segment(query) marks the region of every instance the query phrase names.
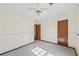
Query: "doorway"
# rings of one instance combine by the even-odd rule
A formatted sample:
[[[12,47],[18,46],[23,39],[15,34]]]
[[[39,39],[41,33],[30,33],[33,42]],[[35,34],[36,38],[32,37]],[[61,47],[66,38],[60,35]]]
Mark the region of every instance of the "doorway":
[[[58,40],[57,40],[59,45],[68,46],[68,20],[66,19],[67,20],[62,20],[57,22],[58,32]]]
[[[35,33],[35,40],[41,40],[41,24],[34,24],[35,29],[34,27]]]

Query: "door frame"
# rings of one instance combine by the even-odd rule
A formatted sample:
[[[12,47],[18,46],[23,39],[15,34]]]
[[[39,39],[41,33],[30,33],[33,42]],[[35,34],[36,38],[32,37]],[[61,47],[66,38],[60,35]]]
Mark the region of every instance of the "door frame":
[[[34,38],[36,41],[36,36],[35,32],[36,34],[36,28],[35,27],[39,25],[40,25],[40,30],[39,28],[40,32],[39,35],[40,35],[39,39],[37,39],[38,40],[41,40],[41,24],[34,24]]]
[[[58,29],[58,22],[61,21],[67,21],[67,45],[66,45],[68,48],[68,19],[65,19],[57,21],[57,43],[59,46],[59,40],[58,42],[59,38],[58,32],[59,34]],[[64,44],[63,46],[65,46]]]

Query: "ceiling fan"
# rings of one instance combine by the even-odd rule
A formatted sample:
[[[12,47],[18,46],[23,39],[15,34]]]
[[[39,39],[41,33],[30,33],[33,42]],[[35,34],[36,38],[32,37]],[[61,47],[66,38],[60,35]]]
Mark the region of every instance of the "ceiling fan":
[[[38,16],[42,13],[44,13],[42,12],[48,10],[48,8],[42,8],[40,7],[40,3],[38,3],[36,4],[37,8],[29,8],[29,10],[33,10],[34,11],[35,9],[35,13],[36,12]],[[53,5],[55,3],[48,3],[49,6]]]

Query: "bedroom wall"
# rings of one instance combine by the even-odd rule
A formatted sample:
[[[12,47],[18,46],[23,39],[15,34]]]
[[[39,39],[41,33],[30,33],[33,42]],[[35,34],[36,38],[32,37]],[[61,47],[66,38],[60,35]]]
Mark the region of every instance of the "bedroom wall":
[[[79,7],[78,5],[77,12],[77,21],[76,26],[77,26],[76,30],[77,28],[76,32],[76,37],[77,41],[76,39],[76,45],[75,49],[76,49],[78,56],[79,54],[79,36],[77,34],[79,34]]]
[[[49,20],[51,21],[48,20],[43,22],[42,21],[41,28],[42,28],[41,31],[42,35],[41,33],[42,37],[41,35],[42,39],[43,40],[52,42],[57,43],[57,32],[56,28],[57,30],[56,21],[54,20]]]
[[[0,4],[0,55],[2,53],[13,49],[24,45],[29,43],[34,42],[34,22],[33,18],[28,16],[29,15],[24,15],[25,11],[24,13],[22,12],[26,9],[23,9],[23,6],[19,6],[18,4],[18,6],[15,4]]]

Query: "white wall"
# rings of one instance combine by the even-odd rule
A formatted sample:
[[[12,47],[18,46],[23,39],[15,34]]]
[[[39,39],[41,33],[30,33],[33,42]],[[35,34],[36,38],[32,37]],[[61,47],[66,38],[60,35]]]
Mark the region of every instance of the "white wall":
[[[44,40],[52,42],[57,43],[57,21],[65,19],[68,19],[68,25],[69,23],[68,28],[69,26],[68,33],[68,45],[71,47],[75,47],[76,45],[76,24],[75,26],[76,22],[76,18],[77,20],[76,15],[77,17],[76,12],[77,14],[76,10],[77,12],[77,7],[72,4],[60,4],[56,6],[55,7],[53,12],[52,10],[54,9],[51,9],[52,13],[52,14],[48,16],[53,16],[47,20],[44,20],[42,23],[42,40]]]
[[[49,20],[51,21],[46,21],[42,22],[41,27],[42,28],[41,31],[42,35],[41,33],[42,37],[41,35],[42,39],[43,40],[44,40],[52,42],[57,43],[57,29],[56,31],[57,28],[55,19],[54,21]]]
[[[76,30],[77,28],[76,32],[76,45],[75,49],[76,49],[78,56],[79,54],[79,36],[77,34],[79,34],[79,6],[77,9],[77,19],[76,28],[77,26]]]
[[[20,7],[18,4],[18,7],[16,4],[11,4],[13,5],[7,4],[0,4],[0,53],[2,53],[13,49],[21,46],[29,43],[34,42],[34,22],[33,18],[29,17],[26,12],[26,16],[24,13],[21,12],[24,12],[25,9],[22,8],[24,7],[20,5]],[[16,5],[17,7],[16,9]]]

